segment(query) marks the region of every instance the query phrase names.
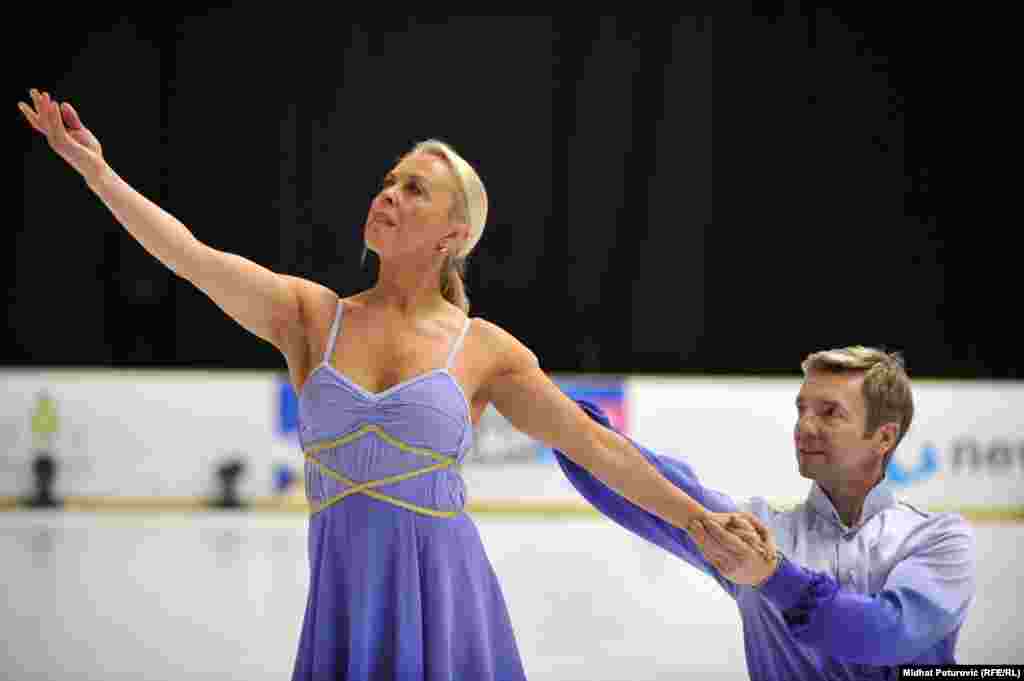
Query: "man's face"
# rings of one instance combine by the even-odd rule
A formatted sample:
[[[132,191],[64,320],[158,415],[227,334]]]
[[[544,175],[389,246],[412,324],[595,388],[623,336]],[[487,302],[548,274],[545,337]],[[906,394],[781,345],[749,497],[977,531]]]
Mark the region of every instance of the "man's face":
[[[796,454],[800,475],[815,480],[828,489],[872,483],[880,477],[884,449],[880,432],[866,438],[867,409],[862,392],[864,372],[835,373],[824,371],[812,371],[806,376],[796,400],[798,418],[794,432]]]

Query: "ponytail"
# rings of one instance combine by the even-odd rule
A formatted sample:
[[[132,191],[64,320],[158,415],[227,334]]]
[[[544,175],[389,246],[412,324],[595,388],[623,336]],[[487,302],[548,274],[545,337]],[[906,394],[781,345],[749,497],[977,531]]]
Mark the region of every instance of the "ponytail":
[[[440,282],[440,290],[443,297],[448,301],[461,309],[465,314],[469,314],[469,301],[464,284],[465,258],[453,258],[448,256],[442,268]]]

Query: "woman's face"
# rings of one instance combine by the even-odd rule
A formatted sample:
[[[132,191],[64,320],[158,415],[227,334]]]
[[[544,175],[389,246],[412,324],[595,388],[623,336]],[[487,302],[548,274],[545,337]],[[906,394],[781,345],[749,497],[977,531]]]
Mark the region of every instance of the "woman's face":
[[[444,256],[437,248],[443,243],[451,254],[459,247],[456,239],[466,228],[451,219],[452,206],[458,195],[454,177],[445,160],[432,154],[419,153],[408,156],[386,175],[381,190],[371,204],[364,231],[366,246],[382,258],[408,257],[412,254],[435,258]]]

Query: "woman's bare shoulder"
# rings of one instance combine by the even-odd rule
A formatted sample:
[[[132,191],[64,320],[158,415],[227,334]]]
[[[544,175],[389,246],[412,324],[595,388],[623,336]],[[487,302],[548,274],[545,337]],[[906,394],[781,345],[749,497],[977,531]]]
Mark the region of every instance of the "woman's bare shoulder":
[[[523,342],[497,324],[480,317],[472,317],[472,323],[471,328],[482,347],[488,352],[493,354],[504,372],[539,366],[538,358]]]
[[[333,294],[337,297],[329,288],[318,282],[305,278],[293,275],[282,275],[296,293],[306,299],[318,296],[325,296],[329,294]]]
[[[300,301],[305,332],[310,351],[315,354],[321,352],[324,340],[329,331],[338,310],[339,301],[344,304],[346,313],[363,306],[362,292],[349,296],[342,296],[327,286],[311,280],[294,277],[289,277]]]

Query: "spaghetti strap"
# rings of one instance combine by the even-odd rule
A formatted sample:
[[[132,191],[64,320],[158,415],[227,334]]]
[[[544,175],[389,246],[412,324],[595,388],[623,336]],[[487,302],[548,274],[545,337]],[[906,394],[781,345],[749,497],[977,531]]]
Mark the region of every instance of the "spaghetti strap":
[[[454,343],[450,351],[445,367],[446,370],[450,369],[453,361],[469,329],[471,321],[468,316],[460,334]]]
[[[335,317],[331,328],[329,340],[323,360],[323,364],[329,365],[331,360],[340,326],[340,323],[343,311],[343,306],[341,298],[339,296],[338,303]]]

